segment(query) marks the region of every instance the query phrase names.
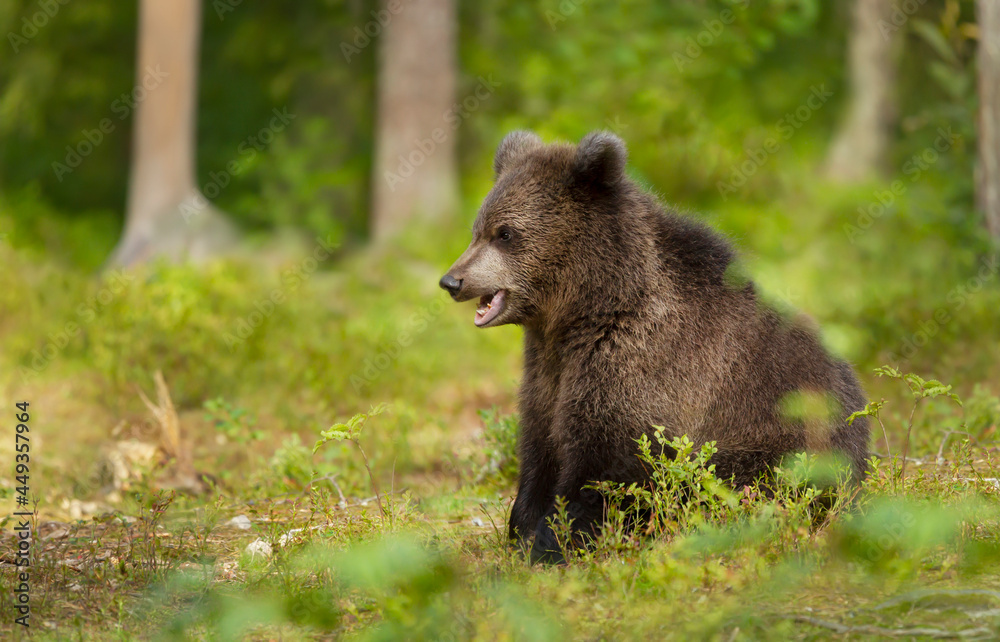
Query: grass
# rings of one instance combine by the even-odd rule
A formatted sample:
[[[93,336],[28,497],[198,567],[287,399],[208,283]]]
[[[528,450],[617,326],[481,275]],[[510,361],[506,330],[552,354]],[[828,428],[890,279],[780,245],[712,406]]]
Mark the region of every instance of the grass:
[[[80,635],[99,638],[164,636],[185,639],[318,639],[349,634],[375,638],[419,638],[552,639],[560,636],[628,638],[640,637],[800,639],[849,629],[872,636],[879,631],[967,632],[983,629],[982,638],[997,634],[997,491],[987,483],[954,481],[974,468],[995,475],[995,462],[973,461],[969,467],[927,467],[895,496],[885,475],[874,476],[862,506],[813,529],[784,504],[763,501],[755,515],[736,527],[688,527],[669,537],[596,552],[558,568],[530,568],[502,542],[505,502],[474,499],[432,509],[410,496],[394,496],[391,521],[372,504],[350,497],[344,506],[326,489],[260,501],[223,500],[209,507],[199,500],[151,494],[133,522],[121,514],[63,525],[41,524],[40,557],[34,568],[34,622],[43,639]],[[250,517],[251,531],[241,531],[221,521],[236,512]],[[246,546],[259,539],[270,543],[272,554],[252,556]]]
[[[920,270],[891,248],[881,260],[867,251],[873,235],[855,249],[828,228],[794,211],[854,208],[819,194],[796,194],[792,215],[769,223],[803,242],[822,240],[823,251],[804,253],[778,249],[750,262],[751,273],[790,287],[779,299],[813,310],[830,330],[826,339],[856,361],[872,403],[874,474],[851,499],[821,511],[801,481],[824,471],[824,463],[806,458],[788,461],[778,495],[725,489],[698,460],[665,460],[646,454],[658,480],[654,490],[609,488],[620,510],[610,512],[607,535],[562,567],[531,567],[505,543],[506,520],[515,488],[516,388],[521,338],[517,328],[475,332],[466,306],[443,305],[436,278],[460,249],[419,238],[384,255],[342,253],[325,266],[308,263],[309,242],[292,254],[263,245],[253,255],[199,267],[153,264],[128,273],[88,277],[71,264],[29,249],[0,245],[0,282],[0,317],[0,417],[18,401],[31,402],[31,494],[37,499],[31,577],[32,630],[36,639],[564,639],[755,639],[996,637],[1000,632],[1000,466],[995,445],[1000,414],[995,363],[996,282],[964,300],[964,309],[908,362],[874,372],[901,337],[909,336],[967,275],[950,273],[927,285],[926,300],[909,300],[900,282]],[[12,622],[14,522],[5,518],[0,543],[0,635],[24,635]],[[655,515],[647,534],[623,529],[630,501],[643,503]],[[756,244],[753,226],[736,204],[715,221]],[[830,256],[845,256],[848,286],[831,282]],[[0,497],[13,506],[14,477],[0,476]],[[0,468],[13,470],[13,449],[0,448]],[[674,501],[681,486],[697,489],[686,504]]]

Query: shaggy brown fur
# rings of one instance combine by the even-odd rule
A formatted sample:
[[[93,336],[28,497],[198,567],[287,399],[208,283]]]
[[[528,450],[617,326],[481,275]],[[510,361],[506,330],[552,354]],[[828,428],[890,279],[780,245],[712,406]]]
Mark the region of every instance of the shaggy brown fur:
[[[533,133],[513,132],[502,141],[495,159],[496,181],[474,223],[472,243],[440,282],[459,301],[481,297],[477,325],[521,324],[525,329],[524,374],[520,392],[520,485],[509,523],[512,540],[535,536],[532,558],[551,558],[557,546],[545,519],[553,514],[555,497],[565,497],[574,529],[593,533],[601,524],[604,498],[583,486],[595,481],[642,482],[647,476],[637,457],[636,438],[664,425],[669,436],[688,435],[696,444],[717,441],[716,473],[738,486],[752,482],[785,454],[796,451],[837,450],[850,460],[859,479],[865,473],[870,429],[864,417],[848,426],[844,418],[865,406],[865,397],[850,366],[826,353],[814,331],[799,321],[789,320],[762,304],[750,282],[733,278],[735,254],[728,242],[705,226],[662,207],[625,175],[626,151],[622,141],[610,133],[591,133],[579,145],[545,144]],[[791,416],[785,411],[790,394],[814,394],[834,400],[835,412],[819,424]]]

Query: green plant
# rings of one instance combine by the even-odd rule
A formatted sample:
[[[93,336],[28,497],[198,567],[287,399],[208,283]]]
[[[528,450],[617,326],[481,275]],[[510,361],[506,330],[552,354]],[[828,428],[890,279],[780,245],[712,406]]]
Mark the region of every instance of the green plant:
[[[373,600],[382,618],[369,638],[382,640],[461,638],[469,637],[458,633],[465,627],[462,618],[456,617],[455,606],[463,600],[464,592],[459,571],[442,553],[422,547],[413,537],[399,536],[373,542],[360,544],[335,555],[332,564],[339,580],[345,587],[359,593],[351,596],[349,611],[358,612],[365,598]]]
[[[989,438],[995,438],[997,431],[1000,426],[1000,398],[993,394],[982,384],[976,384],[971,395],[965,402],[966,429],[971,437],[979,441],[983,441]]]
[[[914,418],[917,409],[924,400],[942,397],[950,399],[960,406],[964,405],[958,395],[951,392],[952,386],[933,379],[927,381],[914,373],[903,373],[890,366],[883,366],[875,369],[875,374],[880,377],[887,377],[903,381],[909,388],[914,401],[907,420],[901,462],[898,478],[901,482],[904,478]],[[888,438],[885,426],[881,418],[880,413],[885,404],[885,400],[868,403],[865,408],[850,415],[847,419],[848,423],[852,423],[857,417],[864,416],[874,417],[881,427],[888,447]],[[894,466],[890,455],[890,473],[894,473]]]
[[[579,548],[575,545],[588,543],[580,541],[574,535],[572,527],[574,519],[568,515],[568,504],[565,498],[558,496],[555,499],[555,514],[547,518],[546,521],[551,529],[558,545],[561,558],[567,562],[577,558],[577,554],[585,555],[585,549]],[[589,537],[584,533],[581,537]]]
[[[138,534],[129,540],[128,558],[136,568],[152,578],[161,578],[170,569],[164,557],[160,531],[165,513],[176,498],[174,491],[158,491],[154,493],[143,494],[136,497],[143,509],[138,518]]]
[[[312,456],[314,452],[304,445],[297,433],[285,439],[268,462],[269,474],[277,476],[280,480],[281,484],[287,488],[302,489],[308,487],[313,480],[317,473]]]
[[[651,478],[646,484],[617,484],[606,482],[593,486],[607,497],[604,527],[593,550],[602,555],[636,551],[641,534],[665,540],[681,537],[687,541],[686,549],[694,551],[722,551],[737,546],[751,546],[778,551],[796,548],[803,536],[833,520],[855,497],[858,489],[851,490],[851,466],[842,461],[804,452],[786,457],[770,474],[743,488],[735,489],[716,477],[711,459],[717,451],[714,442],[705,443],[699,448],[685,435],[667,440],[662,427],[656,427],[653,435],[656,445],[645,436],[639,439],[639,456]]]
[[[602,484],[597,487],[610,494],[619,507],[624,507],[620,517],[643,521],[643,516],[648,514],[647,533],[659,536],[667,536],[691,529],[707,522],[718,521],[739,505],[735,493],[714,475],[715,466],[709,462],[717,450],[714,442],[707,442],[695,451],[695,444],[685,435],[668,440],[662,426],[654,426],[655,447],[646,434],[638,438],[639,458],[647,467],[650,474],[648,484]]]
[[[204,406],[206,411],[205,418],[210,421],[217,432],[238,444],[244,446],[253,441],[261,440],[265,434],[261,431],[253,428],[256,423],[256,419],[247,410],[234,406],[220,397],[205,401]]]
[[[501,482],[508,483],[517,479],[517,441],[519,430],[519,424],[517,415],[502,415],[498,408],[494,407],[489,409],[477,411],[484,424],[483,435],[487,460],[480,470],[476,478],[477,482],[492,477],[498,478]]]
[[[320,439],[313,447],[313,454],[330,441],[339,442],[347,441],[353,443],[361,455],[373,489],[382,517],[388,519],[392,528],[394,518],[391,507],[384,502],[366,453],[359,440],[363,429],[368,420],[385,412],[387,408],[385,404],[380,404],[366,413],[358,413],[351,417],[347,422],[335,424],[328,429],[320,432]]]

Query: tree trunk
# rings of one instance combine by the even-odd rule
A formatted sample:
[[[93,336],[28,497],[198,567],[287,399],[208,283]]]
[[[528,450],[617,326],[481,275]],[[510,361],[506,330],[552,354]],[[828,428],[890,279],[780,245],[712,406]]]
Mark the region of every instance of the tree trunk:
[[[976,194],[977,206],[985,215],[987,229],[993,238],[1000,242],[1000,4],[995,0],[977,0],[977,9],[979,28],[978,59],[979,124],[978,141],[978,164],[976,174]]]
[[[205,258],[232,241],[235,233],[224,217],[208,204],[195,185],[195,137],[198,58],[201,23],[201,0],[140,0],[136,83],[131,165],[124,234],[111,258],[111,264],[128,265],[143,261],[153,256],[164,256],[173,260]]]
[[[855,182],[879,173],[885,169],[885,159],[891,128],[895,117],[894,92],[895,77],[894,36],[898,29],[891,23],[892,2],[888,0],[855,0],[851,30],[848,45],[848,65],[850,92],[847,116],[831,147],[826,164],[826,174],[830,179],[846,182]]]
[[[381,11],[386,23],[377,37],[379,49],[375,161],[374,165],[371,222],[372,235],[378,243],[396,234],[413,218],[435,221],[447,220],[454,212],[457,193],[455,146],[456,131],[463,120],[461,109],[455,109],[456,65],[456,0],[388,0]]]

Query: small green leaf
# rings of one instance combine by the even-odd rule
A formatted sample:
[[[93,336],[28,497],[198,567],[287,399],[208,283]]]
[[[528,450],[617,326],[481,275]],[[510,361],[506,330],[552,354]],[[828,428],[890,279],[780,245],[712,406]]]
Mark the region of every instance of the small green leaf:
[[[891,366],[886,365],[875,369],[874,371],[877,376],[885,376],[893,378],[897,378],[901,379],[903,376],[901,372]]]
[[[932,47],[937,54],[950,63],[958,65],[959,63],[957,56],[938,26],[929,21],[922,19],[913,19],[912,24],[913,31]]]
[[[885,402],[884,398],[883,400],[869,402],[862,410],[855,412],[848,416],[847,421],[848,425],[852,425],[854,420],[858,417],[865,416],[877,417]]]

